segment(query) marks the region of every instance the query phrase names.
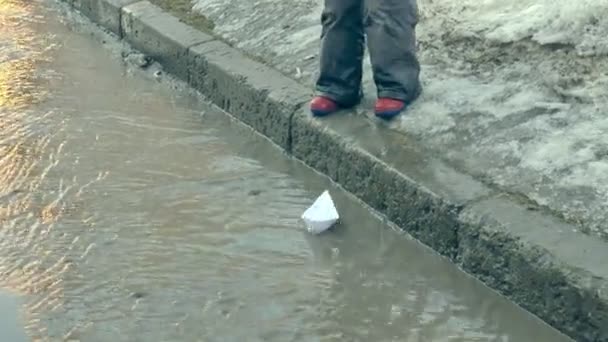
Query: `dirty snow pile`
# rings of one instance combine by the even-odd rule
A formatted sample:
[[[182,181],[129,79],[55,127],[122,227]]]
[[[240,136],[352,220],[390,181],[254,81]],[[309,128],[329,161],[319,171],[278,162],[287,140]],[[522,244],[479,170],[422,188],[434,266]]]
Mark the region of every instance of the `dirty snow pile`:
[[[575,1],[563,0],[420,0],[419,4],[422,22],[438,22],[444,24],[444,29],[453,29],[464,36],[471,35],[477,35],[489,40],[503,43],[520,41],[528,38],[542,45],[549,44],[566,44],[574,46],[580,55],[595,55],[608,54],[608,0],[581,0]]]

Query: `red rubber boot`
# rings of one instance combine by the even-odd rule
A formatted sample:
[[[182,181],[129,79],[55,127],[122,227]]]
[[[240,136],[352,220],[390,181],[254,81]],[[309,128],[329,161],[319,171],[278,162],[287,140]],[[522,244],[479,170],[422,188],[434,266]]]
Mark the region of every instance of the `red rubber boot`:
[[[310,103],[310,109],[313,115],[319,117],[326,116],[335,112],[339,110],[339,105],[331,99],[321,96],[315,96]]]
[[[382,119],[389,120],[393,118],[402,112],[406,108],[405,102],[400,100],[387,98],[380,98],[376,101],[375,108],[375,115]]]

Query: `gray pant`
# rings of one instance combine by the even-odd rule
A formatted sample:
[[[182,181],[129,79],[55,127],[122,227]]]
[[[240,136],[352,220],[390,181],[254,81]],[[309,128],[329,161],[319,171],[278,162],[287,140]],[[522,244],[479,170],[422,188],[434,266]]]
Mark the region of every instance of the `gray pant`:
[[[416,44],[415,29],[418,17],[417,0],[325,0],[325,6],[321,19],[323,27],[321,39],[320,74],[316,84],[316,89],[319,94],[330,98],[344,106],[354,105],[360,100],[361,92],[362,65],[366,35],[374,77],[379,96],[402,100],[409,103],[420,94],[420,66],[416,56]]]

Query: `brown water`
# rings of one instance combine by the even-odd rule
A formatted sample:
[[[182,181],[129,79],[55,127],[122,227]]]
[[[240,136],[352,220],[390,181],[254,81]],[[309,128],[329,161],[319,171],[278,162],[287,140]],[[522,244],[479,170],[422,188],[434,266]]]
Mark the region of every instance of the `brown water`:
[[[47,1],[0,0],[0,288],[10,292],[14,308],[1,304],[0,321],[19,321],[31,340],[56,341],[416,341],[567,341],[564,337],[468,277],[405,236],[398,234],[380,219],[322,177],[284,156],[266,141],[236,123],[177,82],[154,77],[154,66],[148,71],[137,70],[119,57],[125,48],[75,18],[66,18],[63,7]],[[308,236],[297,218],[323,189],[331,189],[344,222],[334,231],[318,236]],[[0,331],[0,342],[15,341],[6,331]]]

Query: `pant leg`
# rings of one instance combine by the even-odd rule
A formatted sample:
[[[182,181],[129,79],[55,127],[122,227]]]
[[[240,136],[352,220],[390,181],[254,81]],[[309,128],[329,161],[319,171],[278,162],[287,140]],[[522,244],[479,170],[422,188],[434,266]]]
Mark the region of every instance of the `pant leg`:
[[[355,105],[360,99],[362,71],[362,63],[364,50],[363,11],[363,0],[325,0],[325,5],[322,15],[322,28],[320,62],[320,73],[316,83],[316,89],[319,94],[326,96],[345,106]]]
[[[420,67],[416,54],[416,41],[415,30],[418,20],[418,11],[416,0],[366,0],[365,7],[365,29],[374,78],[378,91],[378,97],[385,97],[402,100],[409,103],[417,98],[421,90],[419,77]]]

